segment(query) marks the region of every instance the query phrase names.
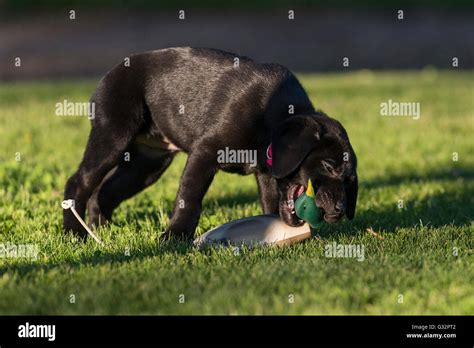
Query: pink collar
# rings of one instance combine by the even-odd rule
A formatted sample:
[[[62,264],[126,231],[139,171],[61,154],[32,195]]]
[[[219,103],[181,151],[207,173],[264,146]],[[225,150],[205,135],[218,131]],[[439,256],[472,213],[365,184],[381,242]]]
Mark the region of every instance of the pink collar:
[[[271,167],[272,165],[272,144],[271,142],[267,148],[266,153],[267,161],[266,159],[266,164]]]

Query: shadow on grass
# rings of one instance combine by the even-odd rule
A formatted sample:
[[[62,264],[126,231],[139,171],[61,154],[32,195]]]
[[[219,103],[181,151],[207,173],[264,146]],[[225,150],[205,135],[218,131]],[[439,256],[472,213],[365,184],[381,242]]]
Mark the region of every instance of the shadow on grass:
[[[241,205],[252,204],[256,203],[260,206],[260,199],[257,191],[254,192],[249,190],[250,191],[243,191],[235,193],[230,193],[224,196],[204,198],[203,208],[215,209],[215,207],[231,209]],[[144,209],[136,209],[134,210],[127,210],[125,213],[125,217],[126,221],[139,220],[147,218],[156,223],[158,223],[160,219],[160,215],[156,210]],[[163,200],[166,214],[171,215],[174,200]]]
[[[429,171],[427,174],[417,174],[413,173],[400,175],[384,176],[373,180],[359,183],[361,187],[369,189],[391,186],[397,186],[401,184],[415,183],[428,181],[445,180],[453,180],[458,178],[467,179],[474,179],[474,168],[468,168],[459,167],[457,168],[443,168]]]
[[[243,191],[236,193],[226,194],[225,196],[215,197],[211,197],[205,200],[204,204],[213,205],[215,204],[220,207],[233,208],[238,205],[251,204],[256,203],[260,204],[259,194],[258,194],[257,190],[253,191]]]
[[[191,243],[179,242],[163,242],[155,246],[151,245],[140,245],[138,250],[134,250],[129,256],[125,254],[123,250],[105,251],[96,250],[92,255],[85,255],[76,260],[70,260],[63,262],[44,264],[37,263],[31,264],[7,265],[0,267],[0,275],[10,271],[14,271],[22,276],[26,275],[31,272],[41,270],[46,272],[59,266],[66,266],[70,268],[78,269],[86,265],[90,265],[94,266],[104,264],[122,263],[135,261],[166,254],[184,255],[189,253],[194,248]]]
[[[446,192],[427,196],[423,199],[414,201],[406,200],[402,209],[398,209],[398,202],[394,201],[390,204],[390,208],[385,207],[356,213],[356,218],[352,221],[345,221],[341,224],[331,225],[326,225],[320,236],[325,236],[337,234],[351,234],[371,228],[375,231],[395,233],[398,228],[411,228],[417,226],[428,226],[436,228],[448,225],[460,227],[470,225],[474,218],[472,207],[474,203],[474,188],[472,186],[465,186],[456,190]],[[423,177],[409,176],[405,181],[398,177],[386,178],[383,185],[398,185],[402,183],[413,181],[419,181],[440,180],[456,179],[457,177],[468,178],[474,177],[474,172],[467,170],[462,172],[462,176],[438,172]],[[378,180],[374,183],[369,183],[363,187],[376,187],[383,182]]]
[[[353,234],[365,230],[370,227],[379,232],[388,232],[393,233],[400,228],[409,228],[420,224],[420,220],[423,226],[439,227],[447,225],[458,226],[470,225],[474,217],[472,211],[474,192],[473,187],[464,187],[464,188],[440,194],[428,196],[421,200],[411,201],[406,201],[403,209],[398,209],[397,202],[393,202],[388,209],[387,206],[377,209],[359,212],[353,222],[347,221],[333,225],[326,225],[320,232],[321,237],[335,236],[342,234]],[[8,265],[0,267],[0,275],[9,271],[14,271],[21,275],[38,270],[47,270],[66,265],[73,268],[77,268],[87,265],[98,265],[108,263],[117,263],[128,262],[166,254],[185,255],[194,249],[191,243],[170,243],[151,245],[141,245],[139,249],[129,256],[125,255],[122,251],[98,251],[92,255],[86,255],[78,259],[55,264],[40,264]],[[434,172],[426,176],[409,175],[405,177],[397,176],[379,179],[363,184],[363,188],[374,188],[380,186],[398,185],[405,182],[456,179],[457,177],[468,178],[474,178],[474,170],[463,169],[456,172],[448,171]],[[232,208],[238,205],[258,202],[258,194],[250,191],[246,191],[223,197],[208,199],[206,204],[216,204],[220,207]],[[127,214],[127,218],[133,218],[150,217],[149,212],[142,210]],[[152,214],[151,218],[158,221],[158,214]]]
[[[124,250],[116,251],[102,251],[98,250],[92,255],[85,255],[76,260],[72,260],[59,263],[43,264],[36,263],[32,264],[8,265],[0,267],[0,275],[9,271],[14,271],[22,276],[32,272],[40,270],[47,271],[57,267],[66,265],[71,268],[79,268],[85,265],[98,265],[112,263],[121,263],[134,261],[167,254],[184,255],[194,250],[192,243],[178,242],[161,242],[156,245],[142,244],[129,256],[125,255]],[[206,199],[204,205],[213,207],[217,206],[221,208],[234,208],[239,205],[248,204],[259,202],[258,193],[249,191],[243,191],[237,193],[215,198]],[[148,218],[159,225],[160,215],[157,211],[144,208],[126,212],[125,217],[126,221],[136,220]],[[169,215],[174,201],[168,200],[164,204]]]

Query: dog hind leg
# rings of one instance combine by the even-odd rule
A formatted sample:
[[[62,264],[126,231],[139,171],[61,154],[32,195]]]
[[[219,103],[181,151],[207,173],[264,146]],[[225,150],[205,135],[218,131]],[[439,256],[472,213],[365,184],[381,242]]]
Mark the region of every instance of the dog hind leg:
[[[65,200],[70,199],[74,200],[75,208],[80,217],[84,219],[87,202],[94,191],[101,183],[103,179],[111,169],[118,165],[124,153],[140,130],[144,122],[143,113],[139,103],[130,98],[119,98],[106,88],[102,87],[98,89],[92,100],[95,104],[96,110],[90,134],[83,158],[78,169],[68,180],[65,186],[64,195]],[[63,210],[63,227],[65,231],[71,231],[82,237],[86,237],[87,233],[73,214],[71,209]]]
[[[164,153],[157,157],[150,157],[134,149],[130,151],[130,156],[129,161],[121,160],[120,164],[107,174],[102,183],[98,186],[89,200],[88,205],[89,224],[98,226],[110,220],[114,209],[123,201],[133,196],[157,181],[169,166],[174,158],[174,152]]]

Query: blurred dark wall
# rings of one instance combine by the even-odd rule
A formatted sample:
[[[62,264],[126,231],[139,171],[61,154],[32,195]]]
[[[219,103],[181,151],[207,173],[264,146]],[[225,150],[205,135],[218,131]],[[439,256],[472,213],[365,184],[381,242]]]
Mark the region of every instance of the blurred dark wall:
[[[383,9],[294,7],[296,19],[288,20],[288,7],[278,7],[255,10],[237,10],[226,8],[204,10],[196,7],[185,8],[185,20],[178,20],[178,10],[164,9],[153,7],[146,10],[98,8],[91,10],[76,8],[76,20],[70,20],[68,7],[53,10],[43,9],[35,12],[11,7],[0,15],[0,80],[18,79],[83,77],[102,75],[125,57],[133,53],[173,46],[194,46],[218,48],[245,55],[260,61],[281,63],[296,71],[323,71],[345,69],[417,69],[430,65],[441,68],[452,68],[452,58],[457,56],[461,70],[474,68],[474,24],[472,12],[469,7],[459,10],[448,10],[441,8],[404,8],[404,20],[397,19],[398,6]],[[21,57],[21,67],[15,67],[15,57]],[[349,57],[349,67],[343,67],[343,57]]]

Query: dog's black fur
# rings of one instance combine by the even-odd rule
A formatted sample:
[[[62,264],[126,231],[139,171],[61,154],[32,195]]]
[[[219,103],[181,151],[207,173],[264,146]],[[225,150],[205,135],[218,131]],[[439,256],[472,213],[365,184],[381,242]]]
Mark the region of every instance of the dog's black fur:
[[[88,143],[79,169],[68,181],[65,188],[65,199],[75,199],[75,209],[83,218],[87,207],[90,225],[98,225],[110,219],[113,211],[123,200],[131,197],[156,181],[167,168],[178,150],[186,151],[188,158],[181,180],[168,231],[168,236],[192,238],[199,219],[203,198],[218,170],[246,175],[255,174],[264,213],[279,213],[283,221],[292,227],[302,224],[292,210],[291,201],[310,178],[316,189],[316,203],[321,209],[324,219],[329,222],[338,221],[345,213],[349,219],[354,218],[358,187],[356,169],[356,158],[346,132],[340,123],[315,109],[296,77],[286,68],[277,64],[258,64],[248,58],[213,49],[195,48],[171,48],[135,55],[130,58],[130,66],[118,65],[101,80],[91,100],[95,105],[96,110]],[[226,148],[238,150],[257,150],[257,165],[217,163],[217,152]],[[85,232],[69,210],[64,210],[64,229],[85,236]],[[271,142],[273,151],[273,166],[266,165],[266,150]]]

